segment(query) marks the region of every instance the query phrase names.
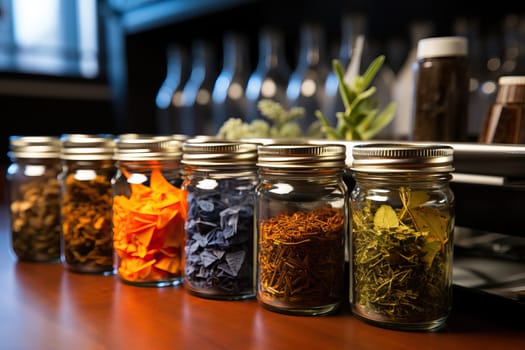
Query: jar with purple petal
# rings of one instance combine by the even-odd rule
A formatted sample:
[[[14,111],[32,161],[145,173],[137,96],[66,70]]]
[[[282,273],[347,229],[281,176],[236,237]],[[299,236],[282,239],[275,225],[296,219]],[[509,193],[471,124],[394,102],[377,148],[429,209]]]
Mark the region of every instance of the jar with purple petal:
[[[193,142],[189,140],[183,143],[184,180],[181,188],[187,191],[188,211],[185,226],[186,237],[185,250],[185,269],[184,286],[191,294],[205,298],[229,300],[247,299],[255,296],[254,267],[254,224],[253,217],[255,189],[257,182],[257,145],[250,143],[222,141]]]

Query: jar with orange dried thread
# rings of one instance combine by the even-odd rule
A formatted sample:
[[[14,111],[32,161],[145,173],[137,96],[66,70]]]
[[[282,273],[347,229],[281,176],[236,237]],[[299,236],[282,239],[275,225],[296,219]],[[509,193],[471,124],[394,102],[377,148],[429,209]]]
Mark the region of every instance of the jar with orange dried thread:
[[[336,312],[344,302],[345,288],[345,245],[348,227],[347,201],[348,191],[343,179],[346,169],[345,160],[346,146],[331,144],[320,145],[308,144],[271,144],[259,146],[258,153],[259,182],[256,189],[255,213],[257,244],[257,299],[262,306],[276,312],[298,315],[323,315]]]
[[[113,195],[113,245],[117,258],[117,276],[122,282],[136,286],[157,287],[175,286],[182,283],[184,269],[184,245],[185,239],[184,224],[187,210],[186,192],[180,188],[182,180],[181,176],[180,161],[182,154],[181,142],[172,136],[136,134],[123,134],[116,138],[116,147],[115,156],[117,171],[112,181]]]

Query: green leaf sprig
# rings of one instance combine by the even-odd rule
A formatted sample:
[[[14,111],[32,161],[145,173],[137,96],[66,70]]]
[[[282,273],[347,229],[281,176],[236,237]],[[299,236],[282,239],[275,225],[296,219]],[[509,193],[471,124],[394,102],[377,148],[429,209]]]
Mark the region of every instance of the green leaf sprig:
[[[382,66],[385,59],[385,55],[380,55],[372,62],[362,76],[358,75],[353,78],[351,82],[345,82],[343,68],[338,60],[333,60],[332,64],[339,83],[339,92],[345,108],[344,112],[336,112],[337,125],[333,127],[321,111],[317,110],[316,114],[321,126],[321,130],[327,139],[340,140],[367,140],[372,138],[392,121],[396,108],[396,102],[391,102],[381,111],[379,111],[377,100],[374,95],[376,91],[376,87],[370,85]]]
[[[230,118],[223,123],[216,136],[220,138],[229,139],[252,138],[298,138],[303,136],[300,126],[296,120],[304,117],[305,111],[304,107],[295,107],[287,109],[278,102],[268,99],[261,99],[257,105],[258,109],[265,118],[256,119],[250,122],[245,122],[240,118]]]

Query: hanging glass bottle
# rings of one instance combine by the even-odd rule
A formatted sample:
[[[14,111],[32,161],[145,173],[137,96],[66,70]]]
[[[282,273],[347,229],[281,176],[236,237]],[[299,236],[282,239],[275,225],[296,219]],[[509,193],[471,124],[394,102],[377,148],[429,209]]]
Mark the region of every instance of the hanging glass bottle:
[[[201,135],[208,135],[212,133],[212,105],[211,96],[214,82],[216,77],[215,50],[213,46],[208,42],[202,39],[197,39],[192,46],[192,66],[190,76],[183,89],[182,94],[182,107],[180,129],[178,133],[190,136]]]
[[[307,136],[314,136],[309,131],[313,123],[317,123],[317,118],[314,113],[318,110],[323,110],[326,99],[324,87],[329,68],[326,56],[324,29],[319,23],[306,23],[302,25],[300,33],[300,48],[297,65],[290,77],[287,87],[287,98],[289,107],[302,107],[306,110],[304,117],[298,120],[303,131]]]
[[[337,58],[343,69],[347,70],[354,52],[354,47],[356,43],[356,39],[361,35],[364,36],[365,32],[365,18],[361,15],[344,15],[341,21],[341,40]],[[327,112],[326,116],[333,126],[336,124],[335,112],[344,112],[344,106],[340,95],[338,79],[332,68],[328,74],[326,80],[325,89],[327,97]]]
[[[269,99],[279,103],[285,107],[287,103],[286,94],[286,90],[291,71],[286,59],[283,34],[277,29],[270,27],[263,27],[259,33],[259,60],[256,68],[249,78],[246,89],[247,105],[248,103],[246,121],[263,118],[257,106],[258,102],[262,99]]]
[[[224,35],[223,42],[223,67],[214,84],[212,93],[213,109],[213,134],[216,134],[219,129],[228,118],[238,118],[245,119],[247,111],[245,89],[249,76],[249,56],[247,44],[247,40],[243,35],[233,32],[228,32]]]
[[[181,45],[175,44],[170,44],[167,49],[166,55],[167,61],[167,66],[166,77],[156,96],[157,123],[156,128],[158,133],[163,134],[181,133],[182,129],[181,122],[182,90],[189,74],[187,53]]]
[[[395,115],[392,121],[391,126],[392,138],[396,139],[405,140],[409,139],[411,131],[411,120],[410,116],[412,107],[413,83],[414,78],[413,65],[416,60],[417,50],[417,44],[419,40],[431,36],[434,32],[434,25],[432,21],[420,20],[411,23],[409,27],[410,41],[410,49],[400,69],[395,78],[392,89],[393,98],[397,105]]]

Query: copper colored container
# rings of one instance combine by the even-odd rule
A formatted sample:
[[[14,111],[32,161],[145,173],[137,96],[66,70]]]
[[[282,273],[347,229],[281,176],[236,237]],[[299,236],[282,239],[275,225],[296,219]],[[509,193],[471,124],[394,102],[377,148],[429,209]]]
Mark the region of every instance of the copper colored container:
[[[525,143],[525,76],[501,76],[498,81],[498,91],[495,102],[488,111],[482,131],[479,138],[480,143],[502,143],[521,144]]]

